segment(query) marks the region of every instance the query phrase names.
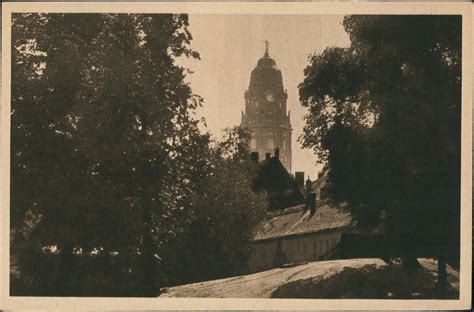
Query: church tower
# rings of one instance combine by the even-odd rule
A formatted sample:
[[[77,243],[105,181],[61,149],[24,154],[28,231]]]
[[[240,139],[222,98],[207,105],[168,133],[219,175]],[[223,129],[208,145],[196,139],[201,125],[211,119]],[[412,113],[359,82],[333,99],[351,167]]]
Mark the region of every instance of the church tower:
[[[241,126],[247,128],[251,131],[250,152],[259,152],[259,160],[265,159],[265,153],[275,154],[275,150],[278,146],[279,152],[279,159],[290,174],[291,172],[291,136],[290,111],[287,115],[287,93],[283,85],[282,74],[276,65],[276,61],[269,56],[269,48],[268,41],[265,41],[266,45],[266,49],[263,57],[259,59],[256,67],[252,70],[248,90],[244,92],[245,104],[245,112],[242,112]]]

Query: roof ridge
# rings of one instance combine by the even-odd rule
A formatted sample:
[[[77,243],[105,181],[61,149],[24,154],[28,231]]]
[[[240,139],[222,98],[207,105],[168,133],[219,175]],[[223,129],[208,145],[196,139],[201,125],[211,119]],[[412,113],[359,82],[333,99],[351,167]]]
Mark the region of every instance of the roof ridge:
[[[298,205],[290,207],[280,210],[269,212],[267,214],[272,217],[276,217],[289,214],[300,211],[300,210],[304,210],[305,206],[304,204],[299,204],[301,205]]]

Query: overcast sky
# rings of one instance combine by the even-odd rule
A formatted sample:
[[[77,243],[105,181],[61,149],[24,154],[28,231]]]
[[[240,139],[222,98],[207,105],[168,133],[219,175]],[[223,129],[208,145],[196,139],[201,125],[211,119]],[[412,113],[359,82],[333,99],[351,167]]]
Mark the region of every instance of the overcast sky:
[[[321,52],[327,46],[348,46],[349,40],[341,24],[343,16],[331,15],[228,15],[215,15],[190,15],[190,30],[194,39],[190,47],[200,53],[201,60],[180,60],[181,64],[191,69],[194,73],[188,78],[194,93],[203,96],[205,103],[198,113],[206,118],[208,128],[215,136],[220,136],[222,129],[240,124],[241,112],[244,108],[244,91],[248,88],[251,70],[255,67],[258,59],[262,57],[265,49],[263,41],[267,38],[270,45],[269,52],[282,72],[284,86],[288,92],[288,108],[291,112],[291,121],[293,129],[292,140],[292,171],[305,171],[306,176],[310,175],[312,180],[317,176],[316,159],[312,150],[302,149],[297,139],[301,135],[304,124],[303,117],[307,111],[299,104],[297,87],[304,77],[303,71],[308,63],[308,55]]]

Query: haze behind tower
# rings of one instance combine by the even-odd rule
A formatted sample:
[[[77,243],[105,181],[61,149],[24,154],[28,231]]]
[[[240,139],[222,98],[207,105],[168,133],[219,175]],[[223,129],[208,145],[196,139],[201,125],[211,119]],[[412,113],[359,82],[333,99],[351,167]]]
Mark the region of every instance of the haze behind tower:
[[[284,85],[288,93],[287,109],[291,111],[292,137],[292,172],[303,171],[314,180],[321,166],[316,167],[316,157],[312,150],[302,149],[297,139],[303,133],[304,122],[303,117],[307,110],[299,104],[297,87],[304,77],[303,69],[308,65],[308,58],[311,54],[321,52],[328,46],[348,46],[349,40],[341,24],[343,16],[337,15],[215,15],[192,14],[189,16],[190,28],[193,39],[191,47],[200,53],[201,60],[180,59],[179,63],[194,72],[187,79],[190,83],[194,93],[203,97],[205,102],[197,117],[205,116],[208,128],[214,136],[220,137],[222,128],[240,125],[241,112],[245,106],[244,92],[249,86],[251,72],[265,52],[264,40],[268,39],[270,56],[274,59],[282,73]]]

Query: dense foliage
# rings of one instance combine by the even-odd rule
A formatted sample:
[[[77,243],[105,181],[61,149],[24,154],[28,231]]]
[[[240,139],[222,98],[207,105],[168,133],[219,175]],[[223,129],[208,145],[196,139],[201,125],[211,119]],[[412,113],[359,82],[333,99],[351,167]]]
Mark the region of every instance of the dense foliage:
[[[223,139],[213,144],[208,157],[210,165],[205,176],[195,190],[194,194],[188,197],[188,212],[185,221],[188,225],[180,238],[168,246],[166,253],[175,256],[168,258],[164,267],[171,269],[167,275],[171,284],[186,282],[187,283],[211,279],[221,278],[246,273],[246,263],[251,251],[251,241],[254,229],[264,217],[268,204],[265,192],[256,193],[252,191],[252,184],[255,174],[249,156],[247,143],[250,137],[248,131],[240,128],[224,129]]]
[[[301,101],[309,110],[302,140],[305,147],[313,148],[321,159],[329,165],[329,181],[330,193],[335,203],[347,202],[356,224],[361,228],[378,230],[385,238],[391,257],[400,256],[408,260],[421,255],[438,257],[442,275],[444,258],[448,256],[459,256],[461,76],[461,16],[429,16],[346,16],[343,24],[352,41],[349,48],[328,48],[322,53],[311,57],[309,66],[305,70],[305,78],[299,89]]]
[[[154,296],[167,279],[177,283],[189,279],[208,278],[222,273],[207,270],[217,263],[237,269],[245,263],[245,252],[240,257],[240,251],[248,245],[249,232],[257,217],[253,210],[261,205],[246,183],[245,163],[227,159],[222,151],[215,148],[209,134],[202,133],[192,114],[202,101],[184,81],[188,70],[177,65],[175,59],[181,56],[200,57],[188,47],[191,40],[187,15],[155,14],[14,14],[12,28],[12,61],[11,202],[13,294],[44,295]],[[201,271],[197,272],[176,264],[175,250],[183,250],[194,245],[186,261],[199,260]],[[214,258],[208,239],[219,236]],[[191,233],[208,225],[202,237]],[[197,244],[207,246],[208,250],[196,248]],[[227,259],[216,258],[222,255],[232,256]],[[172,272],[176,277],[166,278]]]

